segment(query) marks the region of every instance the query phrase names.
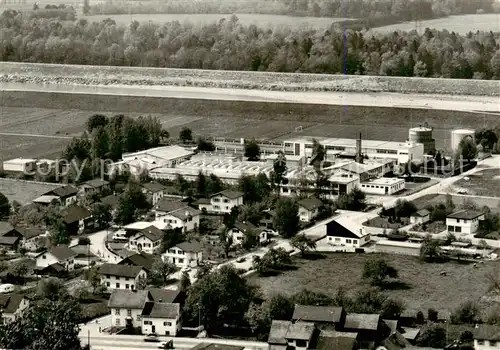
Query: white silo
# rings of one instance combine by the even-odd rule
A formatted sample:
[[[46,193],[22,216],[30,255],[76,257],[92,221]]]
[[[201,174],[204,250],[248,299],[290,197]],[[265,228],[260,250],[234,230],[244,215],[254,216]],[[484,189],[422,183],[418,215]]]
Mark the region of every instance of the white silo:
[[[451,134],[451,146],[453,151],[457,150],[459,146],[460,143],[464,138],[469,137],[474,141],[475,141],[475,130],[471,129],[456,129],[458,130],[453,130]]]

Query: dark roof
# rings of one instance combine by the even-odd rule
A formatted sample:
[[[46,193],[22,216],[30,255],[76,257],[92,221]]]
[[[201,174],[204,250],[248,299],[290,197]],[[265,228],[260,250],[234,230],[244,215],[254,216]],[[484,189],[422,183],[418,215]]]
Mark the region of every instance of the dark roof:
[[[335,220],[332,220],[326,224],[326,232],[327,236],[348,238],[359,239],[360,237],[353,232],[342,225]]]
[[[111,206],[112,208],[116,208],[119,204],[120,197],[116,195],[109,195],[100,199],[101,203]]]
[[[283,345],[287,344],[287,339],[309,340],[312,336],[314,332],[315,328],[314,323],[302,322],[297,322],[293,323],[289,321],[273,320],[271,326],[271,328],[268,340],[268,344],[279,344]]]
[[[237,221],[234,223],[234,227],[238,229],[240,231],[244,233],[251,231],[257,230],[257,227],[251,223],[249,222],[243,222]]]
[[[85,185],[88,185],[92,187],[96,188],[104,186],[109,185],[109,182],[105,180],[101,179],[94,179],[84,182]]]
[[[391,334],[387,338],[382,341],[382,345],[388,350],[400,350],[404,348],[411,347],[411,344],[400,332],[396,331],[395,332],[391,332]]]
[[[480,340],[499,341],[500,341],[500,326],[483,324],[479,324],[474,330],[474,339]]]
[[[15,245],[20,239],[20,237],[18,236],[13,236],[15,237],[9,236],[0,236],[0,245],[4,245],[8,246]]]
[[[68,259],[77,255],[75,252],[66,245],[59,245],[49,249],[48,253],[52,254],[53,255],[60,261]]]
[[[320,335],[318,338],[316,348],[314,349],[321,350],[353,350],[355,346],[356,342],[356,338],[339,336],[333,337],[328,337]]]
[[[174,200],[167,198],[163,198],[158,201],[158,202],[155,207],[155,210],[168,213],[177,210],[181,208],[184,208],[188,206],[186,202],[183,202],[179,200]]]
[[[57,274],[66,271],[66,268],[62,265],[59,263],[54,263],[52,264],[47,266],[43,268],[38,268],[36,269],[42,273],[40,274]]]
[[[383,319],[383,321],[391,330],[393,332],[397,331],[399,328],[398,324],[399,324],[398,320],[389,320]]]
[[[63,215],[63,220],[66,224],[70,224],[91,217],[91,213],[85,208],[81,206],[77,205],[71,205],[64,210]]]
[[[378,327],[380,318],[380,314],[359,314],[351,313],[347,314],[344,325],[344,328],[348,329],[365,330],[378,330]]]
[[[214,194],[210,196],[211,198],[216,196],[221,195],[226,197],[230,199],[236,199],[243,196],[243,193],[238,191],[226,190],[219,192]]]
[[[0,221],[0,236],[4,235],[4,234],[8,233],[13,230],[14,230],[14,227],[9,223],[5,221]]]
[[[322,201],[315,197],[308,197],[298,201],[298,205],[304,208],[309,211],[312,211],[317,209],[323,205]]]
[[[143,309],[144,305],[148,301],[150,296],[148,291],[144,290],[136,290],[114,289],[111,293],[108,303],[108,308],[116,308],[139,309]]]
[[[171,215],[179,219],[185,221],[190,215],[190,217],[194,217],[199,215],[202,213],[198,210],[187,206],[167,213],[167,215]]]
[[[180,303],[171,303],[147,302],[143,310],[141,315],[145,317],[153,318],[157,318],[176,319],[180,314]]]
[[[107,275],[118,276],[123,277],[136,278],[139,273],[143,268],[140,266],[113,264],[105,263],[99,267],[99,273],[103,275]]]
[[[447,218],[463,219],[467,220],[471,220],[476,218],[482,215],[484,215],[484,212],[472,210],[461,210],[453,213],[447,216]]]
[[[40,236],[40,235],[44,234],[44,230],[42,228],[38,227],[18,227],[17,230],[25,239],[29,239]]]
[[[0,294],[0,308],[5,315],[5,313],[10,314],[15,313],[18,309],[24,297],[23,295],[17,294],[5,295],[7,294]]]
[[[153,242],[155,242],[162,239],[164,235],[164,232],[155,226],[153,225],[144,229],[139,232],[139,235],[143,235],[147,238],[151,240]]]
[[[148,182],[150,183],[145,183],[141,185],[143,188],[152,193],[155,193],[164,191],[166,188],[166,187],[156,182]]]
[[[52,194],[61,198],[64,198],[73,196],[77,195],[78,191],[78,189],[70,185],[65,185],[67,186],[62,186],[48,192],[44,193],[44,195],[50,195]]]
[[[174,246],[184,251],[185,252],[198,252],[202,251],[202,247],[200,243],[196,241],[185,241]]]
[[[200,198],[196,200],[193,204],[198,205],[203,204],[208,205],[206,204],[211,204],[210,199],[208,198]]]
[[[419,210],[413,214],[413,216],[422,217],[424,217],[430,215],[430,212],[426,209],[422,209],[420,210]]]
[[[242,346],[240,346],[222,344],[205,343],[201,343],[190,349],[191,350],[243,350],[246,348]]]
[[[276,344],[287,345],[286,335],[288,331],[288,329],[291,323],[290,321],[276,320],[272,320],[271,328],[270,331],[268,339],[268,343],[271,344]]]
[[[168,303],[172,303],[176,302],[180,294],[180,290],[179,289],[175,290],[171,290],[160,288],[149,288],[149,292],[151,296],[153,301],[158,302]]]
[[[134,254],[133,254],[127,257],[118,263],[121,265],[130,265],[143,267],[146,272],[147,272],[151,271],[153,263],[154,263],[154,258],[152,255],[142,252]]]
[[[297,320],[315,322],[326,322],[339,323],[341,320],[343,309],[340,307],[318,306],[299,305],[295,305],[294,311],[292,319]]]

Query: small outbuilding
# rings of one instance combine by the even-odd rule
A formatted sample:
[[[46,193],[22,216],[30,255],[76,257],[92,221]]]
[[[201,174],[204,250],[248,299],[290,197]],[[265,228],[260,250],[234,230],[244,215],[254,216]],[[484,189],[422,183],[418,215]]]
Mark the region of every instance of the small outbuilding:
[[[429,210],[425,209],[421,209],[414,213],[410,216],[410,223],[415,224],[422,224],[426,223],[430,221],[430,214]]]

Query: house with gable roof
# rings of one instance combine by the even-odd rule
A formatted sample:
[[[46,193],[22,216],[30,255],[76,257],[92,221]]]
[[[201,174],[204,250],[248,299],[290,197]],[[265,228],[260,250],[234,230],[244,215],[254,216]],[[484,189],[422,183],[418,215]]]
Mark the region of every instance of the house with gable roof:
[[[2,317],[1,320],[4,325],[16,320],[29,305],[29,300],[26,296],[19,294],[9,294],[11,295],[4,294],[0,294],[0,309]]]
[[[141,184],[141,189],[142,193],[144,193],[148,199],[149,202],[154,206],[163,198],[167,187],[157,182],[149,182],[147,183]]]
[[[82,196],[87,196],[101,193],[106,190],[110,190],[110,184],[108,181],[98,178],[90,180],[89,180],[83,183],[79,186],[79,194]]]
[[[186,205],[186,206],[174,210],[166,213],[158,219],[166,224],[172,229],[180,228],[184,232],[193,231],[199,227],[200,220],[200,216],[201,212],[198,210]]]
[[[113,289],[107,304],[111,312],[111,326],[126,327],[128,326],[137,327],[142,327],[142,312],[147,301],[151,300],[151,294],[146,290],[137,290]]]
[[[323,206],[323,202],[319,199],[315,197],[309,197],[298,201],[299,211],[299,215],[300,221],[305,222],[309,222],[313,220],[319,213],[319,209]]]
[[[105,285],[109,289],[119,289],[132,290],[136,289],[138,283],[141,278],[145,279],[147,278],[147,274],[142,267],[139,266],[125,265],[104,263],[106,264],[99,266],[99,274],[101,278],[101,283]]]
[[[500,326],[496,325],[478,324],[473,332],[474,346],[474,350],[500,350]]]
[[[206,210],[208,211],[218,213],[230,213],[233,208],[238,206],[243,205],[243,193],[238,191],[229,190],[225,190],[214,194],[210,196],[210,201],[211,205],[210,210]]]
[[[171,336],[175,336],[180,332],[182,324],[181,323],[181,313],[180,304],[176,303],[168,303],[152,301],[147,301],[141,314],[142,322],[141,330],[143,334],[155,333],[160,335]]]
[[[233,241],[232,246],[242,245],[245,240],[246,235],[250,234],[254,234],[257,236],[258,240],[257,240],[260,244],[265,243],[268,239],[268,230],[262,230],[257,227],[250,222],[244,221],[236,221],[230,229],[229,228],[228,234],[232,237]]]
[[[315,334],[316,330],[314,323],[300,321],[296,322],[280,320],[273,320],[272,322],[268,340],[269,349],[276,350],[287,350],[289,349],[304,350],[308,349]]]
[[[41,197],[47,198],[51,198],[56,200],[63,206],[68,206],[77,202],[78,197],[77,197],[79,190],[75,187],[71,185],[65,185],[56,188],[48,192],[44,193]],[[33,202],[39,202],[36,198]]]
[[[362,227],[351,222],[346,218],[340,218],[338,219],[333,219],[325,225],[325,236],[317,241],[317,250],[320,251],[327,248],[329,246],[339,250],[344,250],[349,251],[363,246],[370,241],[370,235],[366,233]]]
[[[70,271],[74,270],[74,260],[77,255],[75,252],[66,245],[59,245],[51,248],[47,251],[41,253],[36,256],[36,266],[38,270],[44,270],[49,268],[55,271]]]
[[[161,244],[164,234],[164,232],[155,226],[152,225],[141,230],[130,237],[128,245],[129,249],[138,252],[144,252],[148,254],[153,254],[157,252],[161,249]]]
[[[203,260],[202,247],[200,243],[196,241],[186,241],[176,245],[172,247],[162,254],[162,261],[168,261],[174,264],[179,267],[196,267],[200,265]]]

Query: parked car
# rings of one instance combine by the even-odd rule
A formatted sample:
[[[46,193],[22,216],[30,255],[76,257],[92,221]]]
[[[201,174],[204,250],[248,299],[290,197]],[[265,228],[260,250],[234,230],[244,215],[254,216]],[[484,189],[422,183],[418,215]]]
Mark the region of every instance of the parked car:
[[[4,294],[7,293],[11,293],[15,291],[15,286],[12,284],[3,284],[1,285],[0,286],[0,293]]]
[[[163,343],[157,347],[160,349],[174,349],[173,342],[173,340],[170,340],[170,341]]]
[[[160,340],[157,334],[155,333],[151,333],[145,336],[144,341],[149,342],[159,342]]]

